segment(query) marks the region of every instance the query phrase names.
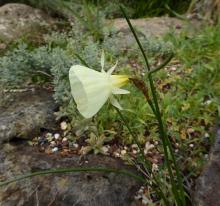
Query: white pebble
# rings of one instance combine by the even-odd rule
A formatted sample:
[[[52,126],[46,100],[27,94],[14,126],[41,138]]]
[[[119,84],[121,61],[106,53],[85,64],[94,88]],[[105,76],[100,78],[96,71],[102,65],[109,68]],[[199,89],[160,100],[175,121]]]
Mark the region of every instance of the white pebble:
[[[57,152],[58,151],[58,147],[54,147],[52,150],[52,152]]]
[[[207,105],[210,105],[212,102],[212,100],[208,100],[204,103]]]
[[[115,152],[113,153],[115,157],[120,157],[120,154],[117,152]]]
[[[65,121],[61,122],[60,125],[62,130],[66,130],[68,125],[67,124]]]
[[[136,199],[134,200],[140,200],[141,198],[141,196],[140,195],[136,195],[134,198]]]
[[[133,148],[132,152],[133,154],[137,154],[138,153],[136,149],[135,151]]]
[[[68,140],[65,136],[62,140],[62,142],[64,142],[68,141]]]
[[[205,154],[204,157],[206,159],[208,159],[209,155],[207,154]]]
[[[102,148],[102,152],[105,154],[107,154],[109,150],[110,149],[106,146],[103,146]]]
[[[56,133],[55,132],[54,137],[56,140],[60,138],[60,134],[58,133]]]
[[[75,144],[74,142],[73,147],[78,148],[79,146],[76,142]]]
[[[169,69],[172,71],[176,71],[177,69],[177,68],[173,66]]]
[[[189,147],[193,148],[194,146],[194,144],[189,144]]]
[[[56,142],[55,141],[51,141],[50,144],[52,147],[56,146]]]
[[[145,196],[142,196],[142,204],[147,205],[149,203],[149,199]]]
[[[209,133],[205,133],[205,137],[207,138],[210,137]]]
[[[154,145],[149,142],[146,142],[144,152],[144,154],[147,154],[153,147],[154,149]]]
[[[130,146],[134,149],[138,148],[138,145],[137,144],[133,144]]]
[[[152,170],[154,171],[158,171],[159,168],[157,164],[153,163],[152,166]]]
[[[138,192],[139,194],[143,194],[144,190],[144,188],[140,188]]]
[[[126,150],[121,150],[121,155],[125,155],[127,152]]]

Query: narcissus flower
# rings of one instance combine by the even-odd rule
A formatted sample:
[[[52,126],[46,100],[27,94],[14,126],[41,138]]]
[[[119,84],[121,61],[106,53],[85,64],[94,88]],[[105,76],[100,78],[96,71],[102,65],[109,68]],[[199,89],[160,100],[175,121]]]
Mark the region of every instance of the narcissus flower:
[[[113,95],[120,94],[127,94],[130,92],[120,88],[128,82],[129,78],[127,75],[112,75],[112,73],[116,67],[117,63],[110,69],[106,73],[104,70],[104,54],[102,54],[101,61],[102,70],[99,72],[84,66],[79,65],[75,65],[70,68],[69,73],[69,77],[71,89],[71,93],[77,105],[78,110],[85,118],[89,118],[93,116],[98,112],[108,99],[110,100],[111,104],[119,109],[123,109],[122,108],[117,100]]]

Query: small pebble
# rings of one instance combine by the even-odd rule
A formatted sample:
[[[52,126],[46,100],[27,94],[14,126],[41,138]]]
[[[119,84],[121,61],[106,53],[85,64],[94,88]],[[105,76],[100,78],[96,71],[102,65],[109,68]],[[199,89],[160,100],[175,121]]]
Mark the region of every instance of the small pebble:
[[[116,157],[120,157],[120,154],[118,152],[114,152],[113,155]]]
[[[137,144],[133,144],[130,146],[134,149],[138,148],[138,145]]]
[[[56,142],[55,141],[51,141],[50,144],[50,146],[55,147],[56,146]]]
[[[157,164],[153,163],[152,166],[152,170],[154,171],[158,171],[159,168]]]
[[[147,154],[153,147],[154,149],[154,145],[149,142],[146,142],[144,152],[144,154]]]
[[[212,100],[208,100],[204,103],[207,105],[210,105],[212,102]]]
[[[109,150],[110,149],[106,146],[103,146],[102,148],[102,152],[105,154],[107,154]]]
[[[64,142],[68,141],[68,140],[65,136],[62,140],[62,142]]]
[[[189,144],[189,147],[193,148],[194,146],[194,144]]]
[[[62,130],[66,130],[68,125],[66,125],[68,124],[64,121],[60,123],[60,126]]]
[[[51,151],[53,152],[57,152],[58,151],[58,147],[54,147]]]
[[[205,133],[205,137],[207,138],[210,137],[209,133]]]
[[[75,143],[73,145],[74,148],[78,148],[79,146],[79,144]]]
[[[173,67],[170,68],[171,71],[176,71],[177,68],[173,66]]]
[[[55,133],[54,136],[54,137],[57,141],[60,137],[60,134],[59,133]]]
[[[149,199],[145,196],[142,196],[142,204],[147,205],[149,203]]]
[[[127,152],[126,150],[121,150],[121,155],[125,155]]]
[[[206,159],[208,159],[209,155],[207,154],[205,154],[204,157]]]
[[[133,149],[132,152],[133,154],[137,154],[138,152],[138,151]]]
[[[140,200],[141,199],[141,195],[137,195],[133,198],[135,198],[135,200]]]
[[[192,128],[188,128],[187,130],[188,134],[189,132],[190,134],[195,132],[196,131]]]
[[[144,190],[145,189],[141,187],[138,192],[139,194],[143,194]]]

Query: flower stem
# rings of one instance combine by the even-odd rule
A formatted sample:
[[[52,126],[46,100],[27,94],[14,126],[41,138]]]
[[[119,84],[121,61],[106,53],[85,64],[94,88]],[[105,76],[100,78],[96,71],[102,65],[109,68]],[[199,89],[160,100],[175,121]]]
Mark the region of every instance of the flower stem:
[[[123,14],[129,26],[129,27],[132,32],[137,43],[141,51],[144,58],[145,62],[148,72],[148,78],[153,99],[154,108],[153,112],[155,113],[156,118],[158,122],[159,131],[163,146],[165,158],[165,160],[169,174],[171,180],[172,190],[176,202],[178,206],[184,206],[186,205],[185,201],[185,197],[182,178],[180,174],[179,168],[176,162],[176,161],[172,148],[170,141],[164,128],[159,106],[157,98],[156,90],[154,84],[153,79],[151,74],[161,69],[162,68],[170,61],[171,57],[160,66],[154,70],[151,71],[148,61],[147,57],[141,44],[133,27],[127,15],[122,7],[120,7]],[[171,162],[170,164],[169,157],[169,152],[170,154],[173,162],[177,177],[178,183],[176,183],[172,169]]]

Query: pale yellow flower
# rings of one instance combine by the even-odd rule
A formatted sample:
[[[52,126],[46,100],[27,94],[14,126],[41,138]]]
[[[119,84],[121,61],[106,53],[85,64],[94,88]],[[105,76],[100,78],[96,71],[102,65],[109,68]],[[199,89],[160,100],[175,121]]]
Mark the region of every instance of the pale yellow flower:
[[[75,65],[70,68],[69,73],[69,77],[71,89],[71,93],[77,105],[78,110],[85,118],[89,118],[93,116],[98,112],[108,99],[110,99],[111,104],[118,108],[118,109],[122,109],[118,101],[114,98],[113,94],[127,94],[130,92],[120,88],[128,82],[129,78],[127,75],[112,75],[112,73],[116,67],[117,63],[111,69],[106,72],[104,70],[104,54],[102,54],[101,61],[102,70],[99,72],[84,66],[79,65]]]

